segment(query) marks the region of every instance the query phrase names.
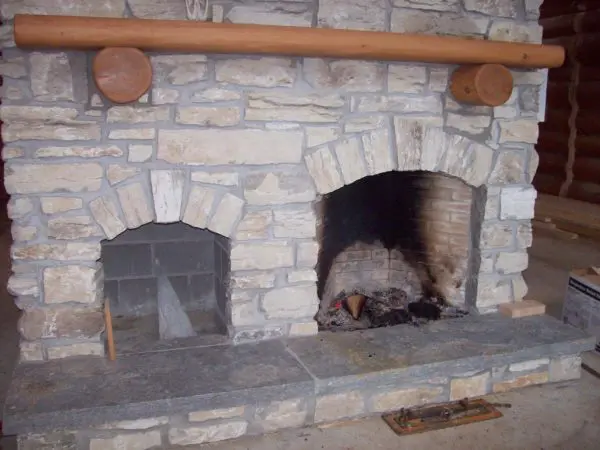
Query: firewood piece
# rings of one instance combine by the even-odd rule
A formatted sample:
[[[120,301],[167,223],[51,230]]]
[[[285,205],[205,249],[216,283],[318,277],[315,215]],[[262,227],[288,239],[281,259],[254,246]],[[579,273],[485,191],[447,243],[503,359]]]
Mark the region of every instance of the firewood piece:
[[[503,315],[512,318],[518,318],[545,314],[546,306],[543,304],[535,300],[523,300],[513,303],[508,303],[499,305],[498,310]]]
[[[366,297],[363,295],[358,294],[349,296],[345,301],[344,305],[353,318],[354,320],[358,320],[361,315],[366,302]]]
[[[16,45],[20,47],[55,48],[89,50],[106,47],[133,47],[151,51],[251,54],[341,58],[396,61],[412,61],[459,64],[497,63],[510,66],[537,68],[563,66],[566,51],[560,46],[469,39],[456,37],[353,30],[245,24],[214,23],[191,20],[159,20],[124,18],[29,15],[17,14],[14,19],[14,33]]]
[[[151,85],[152,79],[152,68],[148,57],[140,50],[136,48],[114,48],[110,47],[103,49],[96,54],[93,63],[93,74],[96,85],[102,94],[112,102],[122,104],[134,102],[147,92]]]
[[[498,64],[484,64],[480,65],[462,66],[452,73],[450,88],[455,99],[460,102],[476,105],[493,106],[499,106],[503,104],[510,98],[513,87],[513,78],[511,73],[505,66]]]

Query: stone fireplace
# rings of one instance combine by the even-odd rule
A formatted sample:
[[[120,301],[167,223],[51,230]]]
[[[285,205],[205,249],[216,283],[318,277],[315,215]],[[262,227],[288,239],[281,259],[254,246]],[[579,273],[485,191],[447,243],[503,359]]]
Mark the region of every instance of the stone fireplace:
[[[11,427],[20,434],[44,433],[49,429],[87,429],[81,434],[56,437],[86,448],[126,448],[133,435],[140,449],[160,445],[168,425],[169,443],[187,445],[390,409],[388,399],[372,400],[341,415],[337,401],[350,406],[358,398],[353,384],[319,389],[288,352],[280,349],[280,338],[312,339],[318,332],[316,315],[342,291],[391,287],[433,292],[487,324],[470,326],[474,333],[496,325],[498,305],[521,301],[528,291],[521,273],[527,267],[535,193],[531,184],[538,162],[534,147],[543,113],[546,72],[514,70],[515,88],[508,104],[495,108],[457,104],[447,89],[452,66],[303,58],[186,54],[150,54],[154,75],[152,89],[135,104],[115,106],[101,97],[90,76],[91,53],[63,51],[26,51],[15,48],[10,20],[15,13],[190,19],[185,0],[111,0],[102,2],[35,0],[9,0],[3,4],[2,127],[13,244],[9,288],[23,314],[20,320],[22,370],[54,370],[62,364],[77,364],[73,390],[100,375],[135,380],[139,366],[153,362],[142,378],[162,375],[170,353],[138,345],[143,319],[156,313],[157,279],[167,275],[185,310],[202,315],[208,334],[221,336],[215,341],[194,341],[189,370],[210,370],[222,356],[246,365],[262,358],[273,358],[235,378],[230,367],[209,376],[258,392],[252,407],[240,407],[233,398],[200,404],[168,402],[161,418],[134,408],[123,410],[118,423],[88,430],[116,419],[104,412],[87,421],[82,414],[43,415],[31,423],[18,413],[18,391],[30,391],[29,374],[15,375]],[[257,1],[215,0],[208,10],[213,21],[425,33],[511,41],[539,42],[538,1],[387,1],[383,0]],[[379,206],[380,221],[396,231],[394,239],[350,234],[327,250],[327,235],[371,216],[348,201],[357,195],[368,210],[372,193],[395,193]],[[450,376],[473,378],[476,390],[457,389],[467,395],[481,395],[514,375],[501,376],[479,361],[471,374],[444,375],[431,383],[450,383]],[[143,353],[118,360],[123,378],[105,361],[104,304],[108,299],[115,319],[118,352]],[[524,377],[556,360],[551,381],[575,376],[580,364],[576,355],[587,343],[561,352],[572,357],[531,364]],[[441,400],[449,387],[416,387],[410,405]],[[207,387],[187,380],[168,389],[187,389],[180,397],[168,390],[155,393],[179,398]],[[266,393],[264,384],[273,378],[284,377],[292,388]],[[133,389],[114,394],[116,403],[141,401]],[[193,366],[203,349],[214,358],[208,365]],[[536,359],[528,353],[497,365]],[[31,442],[50,442],[54,435],[30,436]],[[409,328],[395,335],[403,339],[417,332]],[[557,364],[576,368],[557,375]],[[293,369],[268,371],[279,364],[289,364]],[[193,432],[188,422],[207,422]],[[215,421],[227,418],[224,428]]]

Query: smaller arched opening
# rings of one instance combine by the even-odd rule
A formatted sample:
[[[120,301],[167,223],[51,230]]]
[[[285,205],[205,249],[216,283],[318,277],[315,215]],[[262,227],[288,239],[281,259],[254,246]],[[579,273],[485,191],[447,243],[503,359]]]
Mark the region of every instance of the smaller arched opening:
[[[318,290],[320,305],[316,318],[321,330],[343,331],[394,325],[463,315],[475,307],[477,275],[479,271],[479,239],[485,189],[472,187],[459,178],[440,173],[424,171],[390,171],[365,177],[322,196],[317,205],[319,253],[317,266]]]
[[[101,259],[104,271],[104,296],[110,302],[115,342],[118,353],[133,353],[171,346],[183,345],[182,338],[191,338],[212,343],[227,339],[227,286],[229,274],[229,239],[206,229],[196,228],[181,222],[169,223],[148,223],[134,229],[128,229],[113,239],[101,241]]]

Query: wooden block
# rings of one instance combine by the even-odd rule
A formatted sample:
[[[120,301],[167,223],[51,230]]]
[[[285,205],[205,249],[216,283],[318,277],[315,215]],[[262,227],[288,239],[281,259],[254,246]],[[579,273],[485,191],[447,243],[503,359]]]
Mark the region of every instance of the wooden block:
[[[508,317],[514,318],[518,318],[545,314],[546,307],[547,306],[535,300],[524,300],[517,302],[513,303],[501,304],[498,309],[501,314]]]

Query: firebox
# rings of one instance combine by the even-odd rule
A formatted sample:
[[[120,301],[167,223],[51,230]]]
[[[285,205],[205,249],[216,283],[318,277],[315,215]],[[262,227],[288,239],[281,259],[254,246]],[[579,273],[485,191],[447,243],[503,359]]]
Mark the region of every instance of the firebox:
[[[479,237],[485,193],[483,188],[474,188],[455,177],[423,171],[388,172],[363,178],[323,196],[317,206],[319,216],[317,237],[320,245],[317,269],[320,304],[317,320],[323,330],[349,330],[400,324],[421,319],[437,319],[445,315],[463,314],[475,307],[475,281],[479,268]]]
[[[104,300],[111,303],[116,348],[119,353],[146,350],[153,347],[157,341],[197,336],[225,335],[227,331],[226,325],[227,289],[229,278],[229,240],[205,229],[198,229],[179,222],[170,224],[147,224],[135,229],[125,231],[114,239],[102,241],[101,259],[104,269]]]

